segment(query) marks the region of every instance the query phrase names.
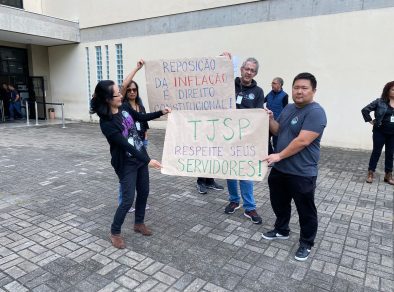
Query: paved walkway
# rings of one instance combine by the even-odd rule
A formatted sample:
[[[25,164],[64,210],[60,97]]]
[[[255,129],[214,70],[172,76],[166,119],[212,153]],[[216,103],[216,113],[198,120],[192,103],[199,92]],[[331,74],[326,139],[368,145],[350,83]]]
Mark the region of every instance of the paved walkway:
[[[226,191],[210,192],[206,195],[199,195],[195,188],[195,178],[165,176],[156,171],[151,171],[151,193],[148,201],[151,208],[147,213],[147,223],[153,228],[154,236],[144,237],[132,231],[133,214],[127,217],[123,229],[128,249],[118,251],[111,246],[108,239],[109,228],[116,206],[117,182],[109,161],[109,147],[100,132],[97,124],[69,124],[65,130],[57,126],[26,127],[0,130],[0,291],[245,291],[393,291],[393,187],[383,183],[383,173],[378,171],[378,179],[371,185],[364,183],[369,152],[323,148],[316,197],[319,215],[319,229],[315,247],[306,263],[294,261],[294,253],[298,246],[298,216],[294,214],[291,220],[292,232],[288,241],[268,242],[261,238],[261,233],[270,229],[274,221],[266,181],[256,184],[256,198],[263,225],[254,225],[243,216],[241,209],[231,216],[223,213],[227,198]],[[150,151],[152,158],[161,158],[164,130],[150,130]]]

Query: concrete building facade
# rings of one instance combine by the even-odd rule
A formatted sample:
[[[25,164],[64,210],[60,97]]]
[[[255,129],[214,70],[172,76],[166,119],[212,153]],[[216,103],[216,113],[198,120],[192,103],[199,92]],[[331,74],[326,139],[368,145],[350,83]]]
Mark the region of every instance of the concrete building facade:
[[[66,118],[87,121],[96,118],[89,115],[89,99],[98,80],[111,79],[119,83],[135,65],[139,58],[147,60],[216,55],[223,51],[229,51],[240,60],[250,56],[256,57],[261,63],[261,68],[256,80],[267,94],[273,77],[280,76],[285,80],[284,89],[290,93],[292,79],[298,73],[307,71],[316,75],[319,84],[316,99],[327,110],[328,124],[323,141],[324,145],[352,148],[371,148],[371,127],[364,123],[360,111],[362,107],[379,96],[385,83],[394,79],[394,43],[391,36],[394,29],[394,0],[267,0],[263,1],[221,0],[190,0],[186,1],[168,0],[163,4],[156,0],[79,1],[75,0],[24,0],[22,9],[0,4],[0,47],[21,48],[27,50],[29,76],[43,76],[47,102],[60,101],[65,103]],[[146,104],[147,100],[144,73],[140,72],[135,76]]]

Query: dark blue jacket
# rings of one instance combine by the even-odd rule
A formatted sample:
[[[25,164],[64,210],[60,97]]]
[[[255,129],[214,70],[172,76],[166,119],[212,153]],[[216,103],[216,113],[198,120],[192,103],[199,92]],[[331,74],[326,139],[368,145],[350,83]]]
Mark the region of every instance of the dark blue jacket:
[[[374,111],[375,121],[374,126],[378,127],[381,126],[384,116],[388,108],[388,104],[382,98],[378,98],[369,104],[361,110],[365,122],[369,122],[373,120],[372,119],[370,115],[370,112]]]
[[[264,102],[268,103],[267,104],[267,108],[273,112],[275,120],[276,119],[277,119],[283,109],[288,103],[288,97],[287,93],[282,90],[278,92],[274,92],[272,89],[267,95],[265,98]]]

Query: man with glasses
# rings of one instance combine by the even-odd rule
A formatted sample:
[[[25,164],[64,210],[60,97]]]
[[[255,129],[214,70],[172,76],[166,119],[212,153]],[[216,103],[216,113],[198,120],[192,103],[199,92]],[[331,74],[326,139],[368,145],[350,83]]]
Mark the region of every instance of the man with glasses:
[[[258,74],[259,64],[255,58],[248,58],[243,63],[240,70],[242,76],[235,79],[236,107],[238,109],[242,109],[263,108],[264,100],[264,94],[262,88],[258,87],[256,82],[253,78]],[[254,224],[262,224],[262,218],[256,213],[256,205],[253,192],[253,181],[245,180],[239,180],[228,179],[227,183],[229,194],[229,203],[225,208],[225,214],[231,214],[240,208],[240,196],[241,194],[243,200],[244,216],[250,219]],[[222,53],[226,56],[231,57],[230,53]],[[238,191],[238,183],[240,187],[240,195]]]
[[[267,95],[264,100],[268,109],[272,111],[275,119],[277,119],[285,106],[288,104],[288,94],[282,90],[284,82],[282,78],[276,76],[271,83],[272,89]],[[274,136],[270,131],[269,138],[268,149],[268,153],[270,154],[274,153],[276,147],[277,141],[277,136]],[[271,142],[271,136],[272,138],[272,145]]]

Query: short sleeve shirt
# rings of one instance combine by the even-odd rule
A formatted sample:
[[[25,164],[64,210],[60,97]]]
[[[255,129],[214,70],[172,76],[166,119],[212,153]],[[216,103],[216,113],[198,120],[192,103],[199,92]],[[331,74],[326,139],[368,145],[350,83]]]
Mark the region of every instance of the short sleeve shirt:
[[[320,143],[323,132],[327,124],[327,118],[324,110],[317,102],[313,102],[302,108],[297,108],[294,104],[290,104],[285,107],[278,118],[279,128],[276,152],[280,152],[288,146],[299,134],[303,130],[311,131],[319,134],[319,136],[309,145],[299,152],[274,164],[274,168],[284,173],[308,177],[317,176],[318,170],[318,163],[320,156]]]

